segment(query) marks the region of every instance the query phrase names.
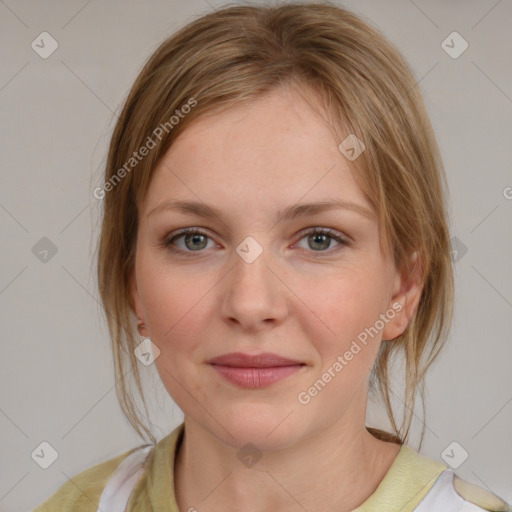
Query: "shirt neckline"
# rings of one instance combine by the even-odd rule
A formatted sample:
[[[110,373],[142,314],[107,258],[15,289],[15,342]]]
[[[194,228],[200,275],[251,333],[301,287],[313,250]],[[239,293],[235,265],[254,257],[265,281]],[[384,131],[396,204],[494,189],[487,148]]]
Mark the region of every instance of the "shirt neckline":
[[[363,503],[353,510],[353,512],[372,512],[377,509],[381,512],[411,512],[428,492],[439,476],[448,467],[440,462],[428,458],[420,454],[408,446],[403,444],[384,477],[376,489]],[[174,463],[177,449],[183,438],[185,424],[183,422],[155,445],[153,462],[148,469],[148,495],[154,512],[179,512],[175,492]]]

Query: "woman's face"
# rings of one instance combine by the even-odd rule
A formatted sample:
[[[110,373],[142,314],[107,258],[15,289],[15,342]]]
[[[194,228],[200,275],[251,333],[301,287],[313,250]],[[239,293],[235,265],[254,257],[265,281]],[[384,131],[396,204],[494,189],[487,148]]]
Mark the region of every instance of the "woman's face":
[[[346,430],[364,427],[367,379],[382,339],[393,339],[403,331],[415,304],[404,308],[406,287],[390,259],[380,252],[378,224],[365,197],[352,176],[349,164],[316,106],[312,108],[296,91],[281,88],[241,109],[237,108],[207,119],[199,119],[184,131],[159,163],[140,214],[133,293],[137,316],[146,323],[147,334],[160,351],[155,363],[165,388],[186,416],[223,441],[238,448],[249,440],[262,449],[284,448],[337,423]],[[299,362],[285,378],[271,383],[262,374],[284,375],[284,370],[223,369],[236,380],[227,380],[221,368],[208,363],[212,358],[236,352],[252,355],[271,353]],[[345,201],[358,207],[304,207],[304,205]],[[168,207],[175,200],[196,205],[179,210]],[[252,378],[253,387],[242,386],[236,379]],[[312,233],[312,229],[330,230],[330,234]],[[191,235],[179,233],[183,228],[191,229]]]

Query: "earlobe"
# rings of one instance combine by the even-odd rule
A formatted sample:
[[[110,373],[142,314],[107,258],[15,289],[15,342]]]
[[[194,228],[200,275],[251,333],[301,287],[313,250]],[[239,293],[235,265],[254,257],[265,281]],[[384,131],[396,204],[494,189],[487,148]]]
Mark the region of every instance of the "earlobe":
[[[145,317],[143,313],[143,309],[134,273],[130,280],[130,296],[132,305],[132,309],[135,314],[137,318],[137,331],[141,337],[147,337],[149,336],[147,327],[145,323]]]
[[[401,272],[397,272],[395,279],[392,298],[389,307],[396,311],[394,318],[387,323],[383,331],[382,340],[393,340],[402,334],[406,329],[418,306],[423,290],[423,265],[418,253],[416,250],[411,257],[409,264]]]

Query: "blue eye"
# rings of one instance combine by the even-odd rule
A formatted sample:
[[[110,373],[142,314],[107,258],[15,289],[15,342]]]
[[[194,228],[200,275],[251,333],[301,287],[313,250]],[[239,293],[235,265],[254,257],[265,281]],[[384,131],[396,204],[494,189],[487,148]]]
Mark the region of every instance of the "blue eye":
[[[210,237],[202,230],[198,228],[188,228],[182,230],[176,235],[164,242],[164,247],[177,252],[197,252],[206,247],[206,240]],[[182,238],[184,239],[186,249],[176,248],[174,247],[175,241]]]
[[[335,240],[338,244],[346,246],[350,246],[350,243],[336,234],[337,232],[331,229],[327,228],[313,228],[313,229],[305,233],[301,240],[304,239],[312,240],[314,242],[308,244],[310,248],[315,247],[321,250],[315,250],[312,252],[326,252],[325,248],[326,249],[330,248],[332,240]]]
[[[193,228],[185,228],[163,242],[164,247],[176,253],[184,253],[203,252],[202,250],[206,248],[211,248],[212,246],[208,247],[208,239],[212,240],[207,233],[201,229]],[[330,247],[333,240],[343,246],[351,246],[350,242],[340,237],[335,230],[327,228],[313,228],[303,234],[300,240],[307,239],[309,248],[314,252],[319,253],[325,253]],[[183,239],[185,247],[177,247],[176,241]],[[311,239],[312,243],[308,243]]]

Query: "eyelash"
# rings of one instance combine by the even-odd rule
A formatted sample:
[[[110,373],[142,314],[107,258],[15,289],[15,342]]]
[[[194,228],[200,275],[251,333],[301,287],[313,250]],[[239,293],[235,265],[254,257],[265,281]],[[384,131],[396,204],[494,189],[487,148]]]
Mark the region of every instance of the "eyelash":
[[[199,228],[192,227],[190,228],[184,228],[170,238],[165,239],[162,245],[165,248],[173,252],[181,255],[188,254],[192,254],[196,251],[185,251],[177,248],[173,245],[173,242],[180,238],[189,234],[199,234],[211,239],[207,232]],[[299,240],[299,241],[308,236],[319,234],[322,235],[326,235],[340,244],[340,246],[351,246],[352,243],[336,234],[337,232],[329,228],[321,228],[315,227],[303,233]],[[337,249],[336,248],[322,251],[309,251],[307,252],[317,253],[319,258],[323,256],[321,255],[327,253],[329,254]],[[197,251],[198,252],[205,252],[203,251]]]

